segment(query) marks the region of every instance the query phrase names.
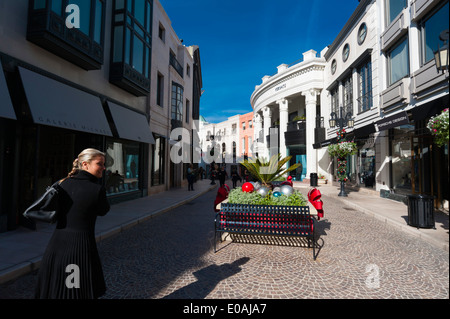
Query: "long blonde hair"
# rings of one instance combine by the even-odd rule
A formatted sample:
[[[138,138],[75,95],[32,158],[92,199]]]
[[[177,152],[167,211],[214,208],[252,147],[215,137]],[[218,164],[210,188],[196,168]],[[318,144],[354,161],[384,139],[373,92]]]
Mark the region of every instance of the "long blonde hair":
[[[98,156],[101,156],[106,157],[104,153],[96,149],[92,148],[88,148],[84,150],[83,150],[74,161],[72,170],[69,172],[67,177],[65,178],[69,178],[78,173],[82,168],[82,163],[85,162],[89,162],[93,159]]]

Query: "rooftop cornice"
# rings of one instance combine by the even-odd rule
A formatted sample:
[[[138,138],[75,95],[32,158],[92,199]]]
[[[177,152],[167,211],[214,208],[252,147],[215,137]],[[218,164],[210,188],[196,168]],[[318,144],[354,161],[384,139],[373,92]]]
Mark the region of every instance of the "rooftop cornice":
[[[275,75],[271,77],[266,81],[259,85],[252,94],[250,100],[252,107],[254,106],[254,102],[257,101],[260,96],[266,92],[285,82],[302,75],[310,72],[317,71],[324,71],[326,62],[324,58],[314,58],[314,59],[307,61],[302,62],[290,67],[284,71]]]

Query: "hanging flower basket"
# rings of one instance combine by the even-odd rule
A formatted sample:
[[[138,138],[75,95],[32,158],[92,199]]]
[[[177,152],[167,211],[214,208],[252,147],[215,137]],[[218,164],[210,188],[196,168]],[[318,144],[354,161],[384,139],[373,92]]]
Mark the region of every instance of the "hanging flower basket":
[[[355,141],[345,141],[345,136],[346,132],[345,129],[342,129],[337,132],[338,144],[332,144],[328,146],[328,152],[331,157],[336,157],[338,166],[337,169],[337,178],[339,182],[345,182],[348,180],[346,170],[347,172],[347,156],[356,154],[358,150]]]
[[[427,125],[428,128],[431,132],[435,139],[435,144],[440,147],[449,144],[449,109],[447,108],[441,112],[441,114],[434,117],[431,117]]]
[[[332,144],[328,146],[328,152],[331,157],[344,158],[348,156],[349,155],[353,155],[357,153],[357,147],[355,142],[351,141],[344,141],[336,144]]]

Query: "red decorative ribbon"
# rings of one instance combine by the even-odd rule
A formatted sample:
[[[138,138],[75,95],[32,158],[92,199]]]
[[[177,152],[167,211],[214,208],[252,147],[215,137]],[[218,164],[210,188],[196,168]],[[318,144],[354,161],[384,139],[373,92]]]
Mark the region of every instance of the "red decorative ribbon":
[[[321,198],[321,194],[319,190],[315,188],[312,188],[308,193],[308,199],[309,201],[314,207],[317,210],[318,214],[318,220],[324,216],[323,205],[323,201],[319,198]]]

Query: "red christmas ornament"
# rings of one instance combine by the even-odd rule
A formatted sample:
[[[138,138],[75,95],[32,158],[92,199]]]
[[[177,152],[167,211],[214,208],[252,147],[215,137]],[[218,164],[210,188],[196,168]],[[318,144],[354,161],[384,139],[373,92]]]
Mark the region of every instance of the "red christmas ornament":
[[[252,185],[250,182],[247,182],[243,184],[242,187],[242,191],[245,192],[252,192],[254,189],[253,183]]]

